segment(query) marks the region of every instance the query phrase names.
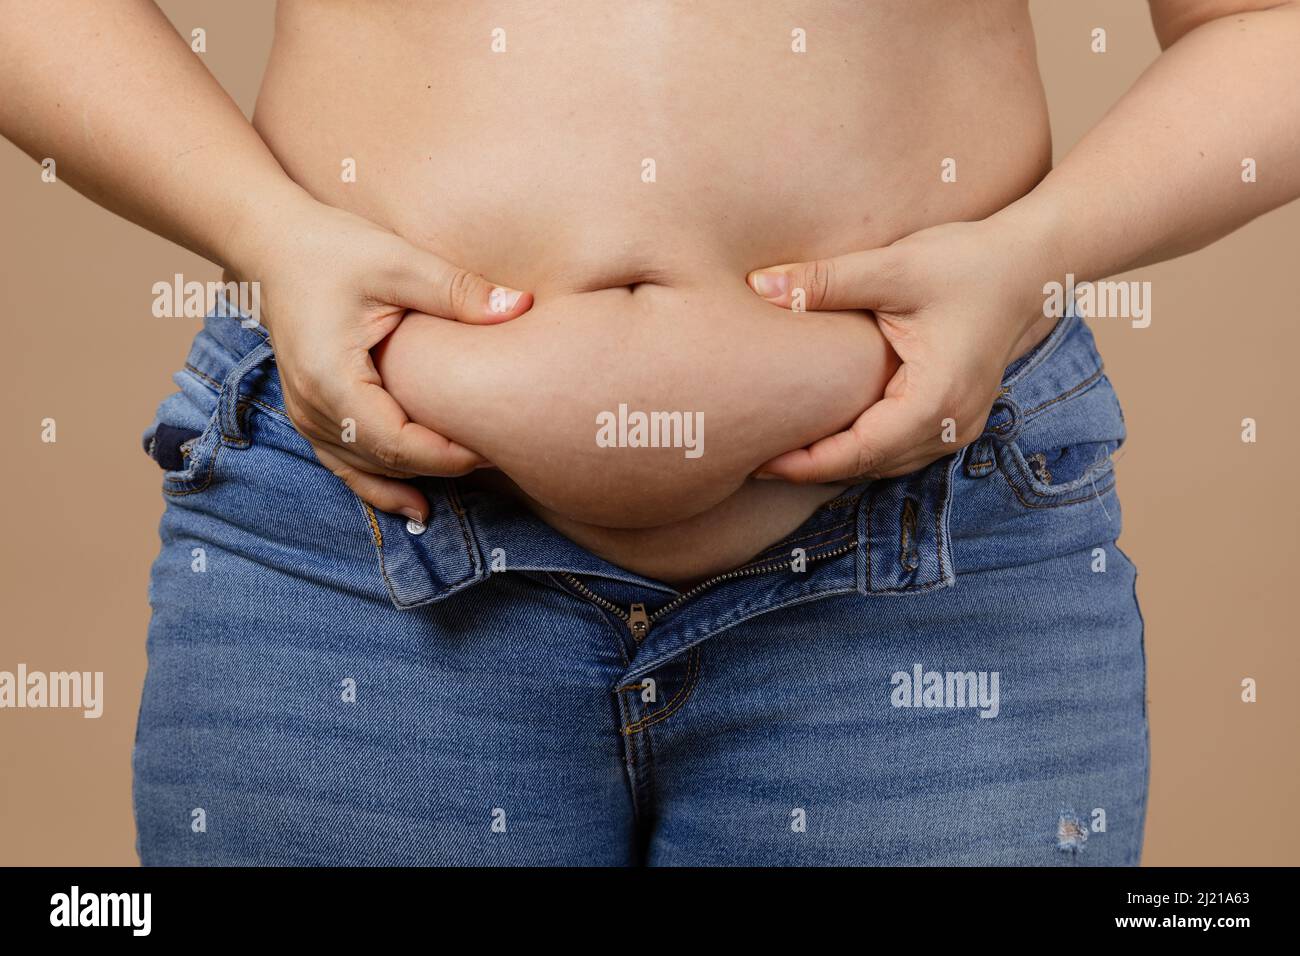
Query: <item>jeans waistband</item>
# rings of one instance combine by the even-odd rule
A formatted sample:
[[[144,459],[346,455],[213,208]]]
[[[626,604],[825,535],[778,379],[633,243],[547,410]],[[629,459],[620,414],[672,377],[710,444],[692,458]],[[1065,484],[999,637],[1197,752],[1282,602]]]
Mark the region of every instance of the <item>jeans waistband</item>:
[[[909,595],[951,585],[955,578],[948,524],[954,475],[964,460],[969,474],[991,465],[990,442],[1011,440],[1026,420],[1082,391],[1102,376],[1101,362],[1085,322],[1072,315],[1062,319],[1045,340],[1005,370],[1002,390],[982,436],[965,450],[903,477],[859,484],[822,506],[804,525],[738,569],[729,582],[745,589],[746,600],[737,605],[734,586],[709,591],[690,602],[695,606],[710,606],[729,619],[846,590],[875,595]],[[363,507],[370,519],[383,576],[397,607],[413,607],[442,600],[501,571],[550,572],[602,578],[611,584],[661,594],[668,605],[682,597],[674,588],[614,566],[563,537],[515,501],[466,487],[455,479],[418,479],[432,509],[425,527],[412,529],[404,519]],[[233,415],[242,400],[284,408],[269,338],[262,327],[241,325],[238,319],[212,315],[194,342],[187,365],[220,386]],[[807,571],[760,575],[766,569],[797,562],[796,548],[809,560]],[[509,558],[497,562],[498,550]]]
[[[1000,394],[987,419],[983,434],[971,445],[907,476],[865,483],[859,511],[859,544],[855,558],[855,590],[870,595],[913,595],[952,585],[956,577],[949,525],[955,476],[959,467],[987,469],[994,468],[991,442],[1013,440],[1027,421],[1045,409],[1078,394],[1101,376],[1101,362],[1090,331],[1080,317],[1071,314],[1060,320],[1046,338],[1005,370]]]
[[[1001,393],[993,405],[983,434],[964,451],[961,457],[967,474],[975,478],[988,473],[996,466],[995,451],[996,445],[1013,441],[1027,424],[1047,410],[1085,391],[1103,377],[1103,364],[1090,329],[1079,317],[1072,314],[1059,321],[1049,336],[1033,350],[1009,366],[1003,380]]]
[[[952,585],[956,575],[948,526],[955,472],[966,456],[960,451],[912,474],[893,479],[861,483],[820,507],[800,528],[738,568],[719,577],[721,584],[691,597],[694,622],[672,640],[659,631],[663,654],[678,653],[682,644],[757,613],[835,593],[852,591],[872,595],[910,595]],[[462,504],[473,539],[487,549],[476,557],[481,577],[492,574],[490,551],[498,546],[510,556],[509,569],[560,572],[602,579],[594,589],[613,603],[651,600],[658,591],[661,609],[678,606],[684,596],[670,587],[617,568],[568,541],[518,505],[490,495],[466,491]],[[988,439],[1009,440],[1023,423],[1045,409],[1082,392],[1101,376],[1101,363],[1088,327],[1077,316],[1066,316],[1036,348],[1006,368],[1001,396],[990,414],[984,435],[971,448]],[[802,557],[807,561],[806,570],[796,568]],[[439,596],[427,592],[424,600],[437,600]]]
[[[260,400],[275,407],[284,408],[278,374],[260,374],[267,371],[256,362],[242,372],[238,380],[229,383],[230,374],[245,360],[261,348],[266,365],[273,362],[273,355],[263,347],[269,346],[269,335],[262,326],[240,316],[232,309],[224,315],[219,302],[218,308],[205,317],[202,329],[194,339],[186,361],[187,368],[209,381],[237,386],[241,393],[255,394]],[[257,375],[256,381],[245,381],[249,375]]]
[[[1071,397],[1100,379],[1103,371],[1103,364],[1091,331],[1081,318],[1072,314],[1060,320],[1047,338],[1027,354],[1012,364],[1004,375],[1002,400],[1013,399],[1024,420],[1028,421],[1047,408]]]

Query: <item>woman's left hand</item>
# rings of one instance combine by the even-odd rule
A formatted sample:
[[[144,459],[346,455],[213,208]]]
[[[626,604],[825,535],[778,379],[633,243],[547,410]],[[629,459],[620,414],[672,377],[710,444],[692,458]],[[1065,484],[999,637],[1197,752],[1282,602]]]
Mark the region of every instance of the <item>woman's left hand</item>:
[[[748,275],[750,287],[773,304],[797,310],[871,309],[901,363],[880,401],[868,407],[849,429],[774,458],[759,468],[755,476],[778,478],[800,483],[825,483],[866,477],[883,478],[910,473],[961,448],[981,435],[1007,365],[1054,324],[1043,315],[1043,281],[1052,276],[1043,242],[994,218],[981,221],[950,223],[916,232],[886,247],[827,259],[763,268]]]

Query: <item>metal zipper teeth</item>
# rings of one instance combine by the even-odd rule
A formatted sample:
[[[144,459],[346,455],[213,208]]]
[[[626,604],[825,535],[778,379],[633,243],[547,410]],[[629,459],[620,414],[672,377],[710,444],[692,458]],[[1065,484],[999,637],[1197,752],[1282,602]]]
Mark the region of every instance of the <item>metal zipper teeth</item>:
[[[619,606],[612,603],[589,589],[572,574],[562,572],[560,576],[587,599],[620,618],[626,624],[629,620],[628,612]]]
[[[769,565],[739,569],[719,575],[695,586],[649,616],[649,623],[653,623],[703,591],[715,585],[729,580],[769,573],[789,567],[789,561],[783,560]],[[854,542],[808,559],[809,564],[840,556],[856,549],[858,543]]]
[[[725,581],[768,573],[787,568],[790,562],[782,560],[774,563],[730,571],[704,581],[685,592],[648,616],[647,623],[651,624],[705,590]],[[630,620],[626,610],[593,592],[574,576],[563,572],[562,577],[573,587],[589,600],[618,617],[626,624]],[[840,556],[856,549],[857,541],[828,552],[808,558],[809,564]]]

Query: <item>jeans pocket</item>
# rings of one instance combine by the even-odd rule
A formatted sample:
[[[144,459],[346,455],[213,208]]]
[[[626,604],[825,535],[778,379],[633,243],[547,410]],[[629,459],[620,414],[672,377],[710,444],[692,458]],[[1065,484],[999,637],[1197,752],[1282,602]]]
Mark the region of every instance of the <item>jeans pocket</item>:
[[[1112,490],[1115,484],[1114,454],[1124,443],[1126,435],[1122,411],[1108,379],[1103,375],[1096,385],[1081,394],[1052,405],[1026,422],[1013,439],[997,443],[996,457],[998,469],[1010,485],[1021,505],[1030,508],[1053,508],[1081,504],[1103,496]]]
[[[179,389],[161,402],[152,422],[143,435],[143,449],[163,470],[163,492],[170,495],[188,494],[203,490],[211,483],[217,454],[222,442],[219,408],[219,386],[187,367],[172,377]]]
[[[1115,441],[1095,441],[1045,449],[1027,454],[1018,443],[1010,443],[999,453],[999,466],[1022,504],[1030,508],[1059,507],[1083,503],[1104,495],[1114,487],[1114,452],[1120,445]]]

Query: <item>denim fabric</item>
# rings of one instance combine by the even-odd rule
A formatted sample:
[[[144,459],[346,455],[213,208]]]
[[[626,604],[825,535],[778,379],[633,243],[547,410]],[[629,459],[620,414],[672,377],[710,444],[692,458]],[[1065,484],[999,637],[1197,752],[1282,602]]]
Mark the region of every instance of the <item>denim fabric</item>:
[[[162,550],[152,569],[148,666],[133,760],[139,853],[144,864],[960,864],[1061,865],[1137,863],[1142,842],[1148,758],[1144,656],[1133,565],[1115,545],[1121,523],[1111,454],[1125,440],[1122,414],[1085,323],[1067,317],[1033,353],[1011,366],[982,438],[911,476],[861,485],[828,502],[788,538],[709,586],[684,593],[616,567],[571,543],[512,502],[446,479],[423,482],[434,510],[425,528],[370,509],[318,463],[285,414],[272,349],[261,330],[211,316],[144,439],[163,471]]]

